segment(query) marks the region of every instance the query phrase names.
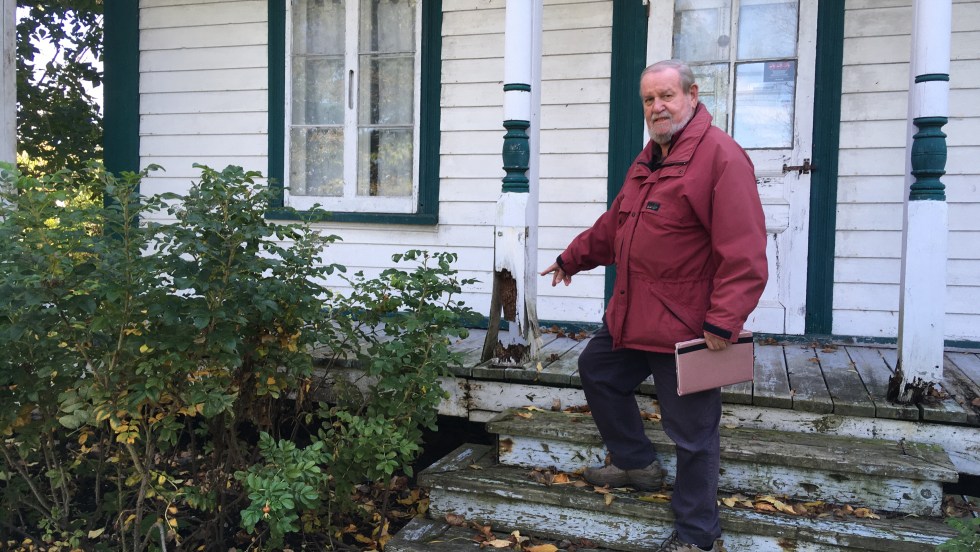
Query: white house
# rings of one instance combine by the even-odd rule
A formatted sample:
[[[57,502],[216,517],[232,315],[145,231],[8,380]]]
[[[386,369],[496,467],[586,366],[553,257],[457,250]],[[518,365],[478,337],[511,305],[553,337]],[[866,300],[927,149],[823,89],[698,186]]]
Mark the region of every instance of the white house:
[[[370,274],[389,265],[392,254],[413,248],[456,252],[461,274],[481,280],[464,297],[477,311],[489,312],[494,269],[496,206],[501,192],[505,73],[505,0],[110,0],[106,2],[106,160],[112,170],[137,169],[153,162],[167,169],[145,182],[143,193],[183,192],[198,175],[192,162],[221,168],[230,163],[260,171],[285,188],[281,201],[301,210],[319,202],[333,213],[321,228],[344,239],[329,249],[331,260]],[[718,125],[735,136],[753,158],[767,217],[771,281],[748,327],[758,332],[786,336],[827,336],[889,342],[899,336],[908,162],[910,85],[923,75],[912,74],[913,0],[544,0],[540,28],[540,132],[530,186],[536,194],[536,267],[546,268],[569,241],[603,212],[644,140],[637,77],[647,63],[673,57],[690,62],[699,76],[701,95]],[[934,125],[945,133],[945,220],[927,224],[926,243],[947,243],[944,266],[926,267],[935,276],[931,292],[946,315],[936,323],[947,347],[980,345],[980,44],[980,0],[955,0],[945,40],[950,44],[948,122]],[[536,293],[537,317],[545,324],[597,325],[601,320],[608,280],[602,269],[576,276],[571,286],[552,288],[542,280]]]

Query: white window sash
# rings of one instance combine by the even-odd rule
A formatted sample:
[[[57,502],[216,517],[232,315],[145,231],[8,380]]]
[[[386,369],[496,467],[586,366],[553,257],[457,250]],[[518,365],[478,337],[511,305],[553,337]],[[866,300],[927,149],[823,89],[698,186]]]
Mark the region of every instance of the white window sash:
[[[372,213],[416,213],[418,208],[419,188],[421,96],[421,67],[422,19],[421,0],[416,3],[415,26],[415,38],[412,141],[413,154],[412,171],[412,192],[410,196],[399,197],[387,196],[357,196],[358,128],[357,118],[360,95],[357,88],[359,65],[358,35],[359,31],[358,11],[359,7],[357,0],[352,0],[346,11],[344,94],[344,184],[342,197],[297,195],[290,192],[291,157],[290,152],[292,129],[305,127],[314,128],[318,125],[294,125],[292,111],[293,20],[292,2],[287,2],[285,62],[286,88],[284,100],[286,109],[284,118],[285,134],[282,154],[285,162],[283,174],[284,204],[301,211],[309,210],[317,205],[328,211],[337,212]]]

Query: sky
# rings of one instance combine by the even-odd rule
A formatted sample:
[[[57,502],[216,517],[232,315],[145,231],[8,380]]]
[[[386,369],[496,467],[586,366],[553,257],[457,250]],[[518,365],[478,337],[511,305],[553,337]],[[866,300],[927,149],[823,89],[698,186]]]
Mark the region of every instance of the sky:
[[[47,62],[51,60],[55,53],[54,45],[48,42],[44,42],[38,45],[39,53],[35,60],[35,74],[42,73]],[[102,86],[92,87],[86,84],[85,89],[95,100],[101,109],[103,102],[103,90]],[[18,20],[27,14],[27,8],[17,7],[17,18]],[[97,65],[101,71],[101,61]]]

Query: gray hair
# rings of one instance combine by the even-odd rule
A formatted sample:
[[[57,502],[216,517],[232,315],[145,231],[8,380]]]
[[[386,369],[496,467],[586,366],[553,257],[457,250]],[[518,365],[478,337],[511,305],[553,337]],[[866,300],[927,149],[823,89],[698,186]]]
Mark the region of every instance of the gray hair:
[[[673,69],[677,71],[680,77],[680,83],[682,88],[685,93],[689,93],[691,88],[696,82],[694,73],[688,64],[683,61],[675,59],[670,59],[657,62],[646,67],[642,72],[640,76],[641,81],[645,74],[659,72],[668,69]]]

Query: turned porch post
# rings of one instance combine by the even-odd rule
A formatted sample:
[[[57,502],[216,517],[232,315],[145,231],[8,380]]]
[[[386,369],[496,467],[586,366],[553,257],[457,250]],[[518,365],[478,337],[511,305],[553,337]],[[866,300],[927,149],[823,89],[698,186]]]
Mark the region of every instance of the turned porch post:
[[[540,333],[536,312],[539,124],[540,110],[540,81],[542,0],[508,0],[506,4],[504,75],[504,119],[503,168],[505,172],[501,193],[497,201],[494,235],[494,275],[488,332],[482,354],[483,361],[494,357],[499,364],[521,364],[537,356],[540,345]],[[506,335],[499,333],[501,318],[509,323]]]
[[[941,181],[947,157],[946,136],[941,130],[948,120],[948,102],[951,30],[951,0],[914,0],[911,60],[905,195],[898,335],[898,367],[889,387],[889,398],[904,403],[915,403],[934,385],[942,379],[944,347],[944,327],[946,290],[948,221],[945,188]]]

